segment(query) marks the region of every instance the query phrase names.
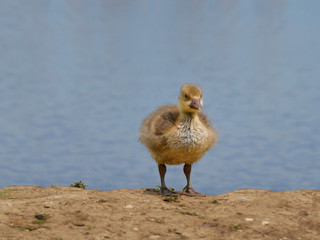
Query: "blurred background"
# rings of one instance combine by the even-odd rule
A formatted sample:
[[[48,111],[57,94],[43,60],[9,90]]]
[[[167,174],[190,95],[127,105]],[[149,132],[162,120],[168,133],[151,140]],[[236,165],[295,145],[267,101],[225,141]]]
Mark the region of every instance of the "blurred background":
[[[162,104],[175,104],[181,86],[185,83],[194,83],[203,87],[204,111],[218,129],[220,136],[218,144],[193,167],[191,182],[197,191],[208,194],[219,194],[242,188],[258,188],[276,190],[320,189],[320,78],[320,1],[280,0],[257,1],[253,0],[120,0],[99,1],[73,0],[0,0],[0,187],[15,185],[67,185],[81,180],[92,189],[109,190],[123,188],[155,187],[160,184],[157,166],[147,151],[137,140],[142,119]],[[180,190],[187,184],[181,166],[168,167],[166,181],[168,186]]]

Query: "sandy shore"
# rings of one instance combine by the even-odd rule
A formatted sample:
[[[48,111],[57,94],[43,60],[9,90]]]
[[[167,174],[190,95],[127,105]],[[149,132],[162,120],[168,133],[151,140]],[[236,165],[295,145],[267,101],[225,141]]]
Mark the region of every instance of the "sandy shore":
[[[159,196],[155,190],[141,189],[132,190],[124,189],[109,191],[88,190],[72,187],[52,187],[46,188],[35,186],[15,186],[0,189],[0,240],[37,239],[63,240],[88,239],[226,239],[320,239],[320,191],[312,190],[305,190],[278,192],[253,189],[238,190],[230,193],[215,196],[193,197],[181,196],[176,199]]]

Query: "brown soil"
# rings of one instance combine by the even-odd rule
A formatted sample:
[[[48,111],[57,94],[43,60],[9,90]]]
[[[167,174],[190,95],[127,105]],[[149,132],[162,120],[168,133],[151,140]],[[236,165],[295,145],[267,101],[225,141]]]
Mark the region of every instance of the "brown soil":
[[[253,189],[238,190],[227,194],[215,196],[194,197],[182,196],[176,199],[159,196],[154,189],[141,189],[133,190],[123,189],[111,191],[86,190],[73,187],[54,187],[46,188],[35,186],[15,186],[0,189],[0,240],[29,239],[71,240],[80,239],[203,239],[320,239],[320,191],[310,190],[305,190],[278,192]]]

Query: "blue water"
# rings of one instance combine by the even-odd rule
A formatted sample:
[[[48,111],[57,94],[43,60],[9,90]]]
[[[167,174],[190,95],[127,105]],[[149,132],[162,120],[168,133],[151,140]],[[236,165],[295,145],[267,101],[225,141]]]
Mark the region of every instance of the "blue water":
[[[80,180],[93,189],[106,190],[124,188],[154,187],[160,184],[157,167],[146,150],[137,140],[141,120],[158,107],[164,104],[176,103],[180,86],[187,82],[199,84],[203,88],[204,110],[218,129],[220,137],[217,146],[205,155],[193,168],[191,181],[196,190],[208,194],[219,194],[242,188],[258,188],[275,190],[320,189],[320,78],[320,1],[287,1],[283,0],[257,1],[253,0],[205,1],[166,0],[162,1],[91,1],[73,0],[24,1],[0,0],[0,187],[12,185],[67,185]],[[168,187],[182,189],[186,182],[181,166],[168,167],[166,179]]]

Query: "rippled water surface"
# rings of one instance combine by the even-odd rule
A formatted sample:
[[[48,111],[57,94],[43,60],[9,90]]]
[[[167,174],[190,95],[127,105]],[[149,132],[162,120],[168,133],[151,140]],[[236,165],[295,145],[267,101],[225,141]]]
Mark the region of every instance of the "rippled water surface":
[[[81,180],[91,188],[106,190],[122,188],[154,187],[160,184],[157,167],[144,147],[137,142],[138,131],[142,119],[157,107],[170,103],[176,103],[180,86],[188,81],[198,84],[203,88],[204,109],[219,131],[220,137],[218,145],[193,167],[192,182],[196,190],[209,194],[219,194],[241,188],[259,188],[277,190],[320,189],[320,113],[319,109],[320,95],[320,26],[319,1],[287,1],[283,0],[257,1],[183,1],[71,1],[22,1],[0,0],[0,186],[29,184],[45,186],[56,185],[66,185]],[[185,178],[181,166],[168,167],[166,180],[168,186],[180,189],[185,186]]]

